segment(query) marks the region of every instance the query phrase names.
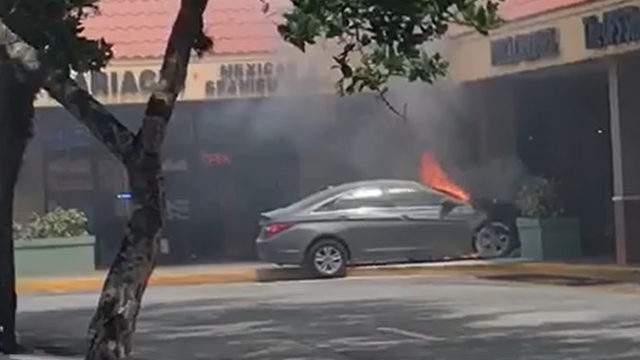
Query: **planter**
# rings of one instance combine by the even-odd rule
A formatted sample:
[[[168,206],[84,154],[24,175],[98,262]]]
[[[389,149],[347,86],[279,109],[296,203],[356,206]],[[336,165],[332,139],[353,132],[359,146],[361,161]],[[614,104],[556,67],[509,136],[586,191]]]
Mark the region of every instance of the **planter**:
[[[17,277],[26,276],[46,276],[69,275],[80,275],[89,273],[95,271],[95,238],[91,236],[79,236],[81,237],[63,238],[54,238],[23,240],[19,240],[15,242],[15,251],[16,273]]]
[[[536,261],[559,260],[568,260],[580,258],[582,254],[579,219],[571,218],[545,219],[523,218],[517,218],[517,225],[521,246],[521,256],[526,259]]]

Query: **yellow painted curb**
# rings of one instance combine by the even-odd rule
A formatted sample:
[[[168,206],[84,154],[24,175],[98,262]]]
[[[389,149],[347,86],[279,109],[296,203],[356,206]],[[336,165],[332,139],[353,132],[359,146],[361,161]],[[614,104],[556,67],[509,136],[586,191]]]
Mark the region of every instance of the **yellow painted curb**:
[[[17,279],[16,289],[19,294],[34,293],[54,293],[58,294],[65,293],[87,291],[97,291],[102,288],[104,280],[104,276],[96,276],[92,277],[52,278]],[[254,269],[245,269],[247,270],[227,271],[219,271],[210,273],[176,274],[165,274],[167,273],[154,274],[149,281],[149,286],[191,285],[254,282],[256,278]]]
[[[513,274],[539,274],[561,276],[585,277],[609,280],[619,282],[640,282],[640,268],[608,265],[551,263],[517,262],[518,263],[478,264],[466,264],[462,265],[448,264],[441,265],[374,267],[354,268],[349,270],[349,276],[409,275],[459,275],[482,276]]]
[[[85,277],[83,278],[53,278],[23,279],[18,279],[16,283],[16,290],[18,294],[33,293],[65,293],[83,291],[98,290],[102,288],[103,279],[98,277],[93,278]]]
[[[540,274],[562,276],[585,277],[621,282],[640,282],[640,268],[608,265],[552,263],[513,262],[515,263],[502,263],[458,264],[452,263],[438,264],[378,266],[349,268],[348,276],[372,277],[379,276],[403,276],[412,275],[435,276],[482,276]],[[193,273],[177,271],[173,273],[166,269],[160,270],[153,275],[150,281],[150,286],[169,286],[257,282],[274,281],[297,280],[308,278],[300,269],[262,268],[245,267],[231,269],[206,271],[202,270]],[[17,290],[19,294],[36,293],[65,293],[87,291],[97,291],[101,289],[104,281],[104,275],[73,278],[45,278],[17,279]]]

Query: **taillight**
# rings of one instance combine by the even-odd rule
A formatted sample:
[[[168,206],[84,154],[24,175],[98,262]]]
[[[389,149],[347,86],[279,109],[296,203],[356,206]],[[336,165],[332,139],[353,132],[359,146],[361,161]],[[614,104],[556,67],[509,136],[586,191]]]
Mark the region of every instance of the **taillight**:
[[[296,224],[292,223],[275,223],[267,225],[264,229],[266,237],[271,236],[272,236],[282,232],[294,226]]]

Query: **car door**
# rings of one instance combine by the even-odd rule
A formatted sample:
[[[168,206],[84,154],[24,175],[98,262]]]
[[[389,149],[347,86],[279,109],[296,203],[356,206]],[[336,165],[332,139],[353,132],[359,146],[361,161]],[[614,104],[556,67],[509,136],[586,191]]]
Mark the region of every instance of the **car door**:
[[[456,202],[450,212],[445,212],[443,206],[446,201],[450,201],[447,197],[441,194],[419,186],[395,186],[388,189],[389,196],[397,212],[401,213],[403,218],[406,222],[402,234],[402,238],[408,248],[413,248],[412,253],[408,255],[411,260],[422,260],[447,256],[458,256],[470,251],[471,236],[468,230],[469,218],[462,210],[466,209],[465,205]]]
[[[379,186],[364,186],[346,192],[317,210],[316,214],[324,212],[332,214],[331,233],[343,239],[347,244],[351,253],[352,263],[374,263],[406,260],[407,249],[395,241],[403,228],[405,221],[400,214],[394,212],[383,188]]]

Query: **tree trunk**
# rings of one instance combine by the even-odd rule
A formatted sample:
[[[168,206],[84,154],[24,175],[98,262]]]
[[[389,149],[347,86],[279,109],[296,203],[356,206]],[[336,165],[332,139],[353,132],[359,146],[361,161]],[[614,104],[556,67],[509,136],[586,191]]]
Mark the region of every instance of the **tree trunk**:
[[[132,338],[143,295],[155,265],[159,235],[163,225],[164,207],[164,190],[161,171],[161,151],[167,125],[170,119],[178,96],[183,88],[192,49],[200,53],[210,48],[213,42],[204,35],[202,15],[209,0],[181,0],[181,6],[173,27],[166,49],[158,83],[149,100],[141,129],[134,135],[100,104],[68,77],[67,71],[49,68],[39,61],[36,50],[14,33],[0,19],[0,46],[4,46],[8,58],[18,63],[25,72],[43,80],[44,88],[75,117],[124,164],[129,176],[135,210],[128,224],[127,231],[119,252],[108,274],[97,309],[90,326],[87,360],[114,360],[128,357],[132,347]]]
[[[129,222],[127,232],[116,258],[111,268],[104,286],[99,305],[90,326],[90,347],[86,359],[122,359],[130,354],[132,346],[131,342],[144,291],[155,265],[159,236],[163,221],[163,212],[164,196],[159,155],[148,154],[134,163],[127,166],[135,209]]]
[[[3,147],[0,151],[0,350],[5,353],[15,353],[17,349],[15,330],[16,303],[14,258],[13,247],[13,211],[14,189],[25,150],[31,134],[33,113],[33,100],[35,92],[24,82],[18,77],[14,66],[2,63],[0,67],[0,143]]]
[[[166,127],[170,119],[178,96],[184,85],[190,56],[192,49],[203,50],[212,45],[202,32],[202,16],[208,0],[182,0],[180,10],[174,24],[168,43],[160,73],[160,80],[148,103],[142,126],[130,147],[131,151],[121,156],[127,169],[135,209],[129,222],[125,238],[107,277],[98,308],[91,322],[89,331],[90,343],[86,360],[112,360],[129,357],[132,347],[132,339],[143,295],[156,263],[156,258],[160,235],[164,221],[165,198],[161,162],[161,151],[165,136]]]

